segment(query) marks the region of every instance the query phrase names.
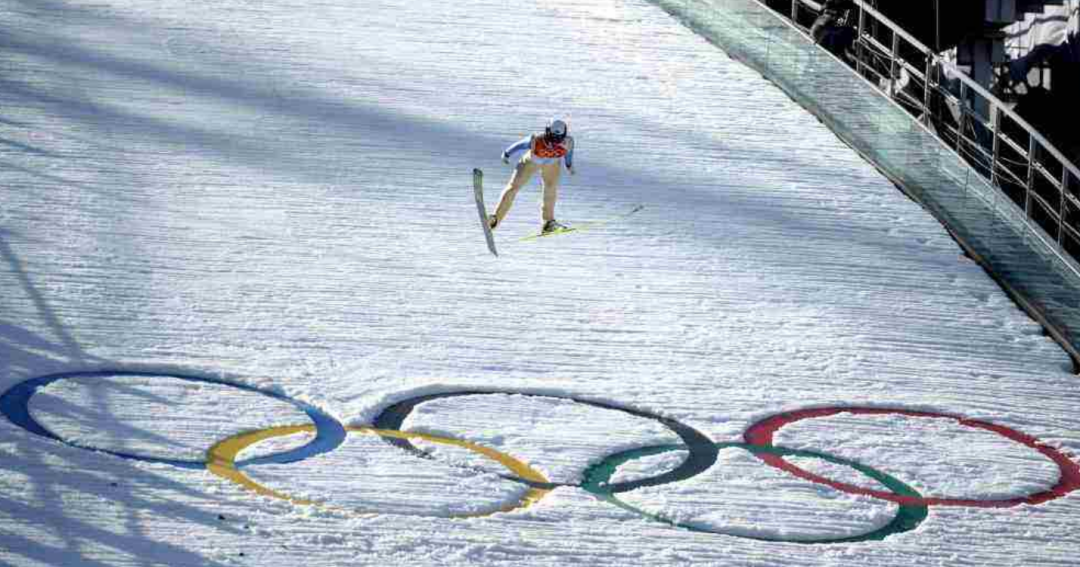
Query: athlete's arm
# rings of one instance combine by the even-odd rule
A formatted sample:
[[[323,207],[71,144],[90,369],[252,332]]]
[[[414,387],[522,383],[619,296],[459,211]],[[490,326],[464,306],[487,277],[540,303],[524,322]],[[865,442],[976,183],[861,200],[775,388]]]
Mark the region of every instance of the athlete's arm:
[[[503,160],[507,161],[515,154],[530,148],[534,136],[530,135],[513,144],[505,149],[502,155]]]

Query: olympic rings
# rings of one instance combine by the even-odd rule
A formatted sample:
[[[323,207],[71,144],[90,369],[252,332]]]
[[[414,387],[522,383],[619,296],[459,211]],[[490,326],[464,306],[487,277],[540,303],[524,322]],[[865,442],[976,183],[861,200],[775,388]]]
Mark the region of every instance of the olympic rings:
[[[805,470],[784,460],[782,455],[762,454],[758,456],[763,462],[801,478],[829,486],[845,493],[867,495],[901,504],[913,504],[994,508],[1009,507],[1025,504],[1035,505],[1059,498],[1080,488],[1080,466],[1058,450],[1045,444],[1034,437],[1004,426],[942,413],[891,408],[866,408],[832,407],[810,409],[778,414],[752,425],[743,435],[747,443],[759,446],[771,446],[774,433],[781,428],[801,420],[829,416],[841,413],[868,415],[881,415],[890,414],[912,417],[945,418],[953,420],[963,426],[992,432],[1036,450],[1051,459],[1060,469],[1060,481],[1048,490],[1025,496],[1006,499],[984,500],[953,498],[925,498],[899,494],[892,494],[831,480]]]
[[[673,520],[638,508],[618,498],[606,484],[621,465],[633,460],[686,448],[678,445],[661,445],[630,450],[611,455],[586,470],[582,488],[619,507],[651,519],[693,531],[729,535],[762,541],[814,544],[851,543],[867,541],[882,540],[891,535],[913,530],[928,516],[928,506],[924,504],[900,504],[892,521],[884,526],[864,534],[835,538],[822,538],[810,540],[784,539],[769,537],[727,533]],[[734,442],[716,443],[717,449],[740,448],[759,456],[764,455],[810,457],[849,467],[885,485],[895,494],[916,498],[920,497],[917,491],[894,477],[853,461],[823,453],[772,446],[763,446]]]
[[[209,450],[207,469],[216,475],[236,483],[259,494],[303,505],[321,505],[313,501],[296,498],[261,485],[239,470],[236,465],[236,456],[247,447],[265,440],[315,430],[312,425],[302,425],[271,428],[237,435],[216,444]],[[419,439],[439,444],[462,447],[498,462],[521,478],[539,484],[547,483],[547,479],[538,471],[506,454],[466,441],[423,433],[383,430],[366,427],[350,427],[345,431],[377,435],[386,439]],[[450,516],[459,518],[482,517],[527,507],[544,497],[551,489],[530,487],[516,502],[504,505],[493,511],[475,512]]]
[[[898,504],[897,516],[887,525],[862,535],[799,541],[738,535],[768,541],[792,541],[796,543],[842,543],[876,540],[913,529],[927,518],[929,505],[1001,507],[1044,503],[1080,489],[1080,467],[1069,456],[1029,435],[1004,426],[943,413],[887,408],[832,407],[800,410],[775,415],[748,426],[743,435],[744,442],[714,442],[702,432],[673,419],[637,409],[572,396],[500,390],[467,390],[415,396],[389,405],[367,426],[345,426],[320,409],[275,392],[204,376],[148,372],[101,370],[54,374],[22,382],[0,395],[0,411],[13,423],[34,434],[72,446],[137,461],[166,464],[187,469],[204,469],[255,493],[296,504],[314,505],[349,513],[363,513],[301,499],[259,484],[241,469],[268,463],[294,463],[338,448],[349,434],[377,435],[390,444],[424,458],[435,458],[412,445],[414,439],[464,448],[499,463],[510,472],[499,476],[528,486],[523,495],[495,511],[452,516],[471,518],[526,508],[557,487],[578,487],[626,510],[672,525],[694,531],[724,533],[678,522],[632,506],[616,495],[632,490],[686,480],[714,467],[721,449],[738,447],[751,453],[764,463],[803,479],[831,487],[842,492],[873,497]],[[214,444],[203,461],[171,459],[85,446],[59,437],[37,422],[29,412],[29,402],[39,388],[68,378],[152,377],[222,385],[284,401],[304,411],[313,423],[273,427],[239,434]],[[1026,496],[997,500],[923,497],[907,484],[885,473],[846,458],[815,451],[773,446],[774,433],[783,427],[801,420],[841,414],[886,415],[950,419],[965,427],[989,431],[1042,453],[1060,468],[1060,480],[1050,489]],[[615,453],[586,469],[579,483],[555,483],[521,460],[472,442],[450,437],[400,430],[405,420],[418,405],[433,400],[485,395],[510,395],[558,399],[656,421],[680,437],[682,444],[659,445]],[[689,455],[674,469],[644,478],[608,484],[617,468],[629,460],[684,449]],[[821,477],[784,460],[789,456],[813,458],[848,467],[883,484],[889,491],[869,489]],[[268,439],[313,431],[316,436],[303,447],[237,462],[237,456],[246,448]]]

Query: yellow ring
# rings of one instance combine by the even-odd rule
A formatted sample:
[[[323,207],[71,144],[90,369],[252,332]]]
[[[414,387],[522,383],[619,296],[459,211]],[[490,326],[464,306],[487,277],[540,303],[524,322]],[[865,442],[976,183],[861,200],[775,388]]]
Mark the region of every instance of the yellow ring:
[[[236,467],[237,455],[251,445],[269,439],[305,432],[316,432],[315,425],[303,425],[275,427],[236,435],[213,445],[207,453],[207,468],[212,473],[259,494],[301,505],[312,505],[340,511],[358,512],[322,504],[309,500],[294,497],[267,487],[255,481]],[[504,453],[466,441],[423,433],[349,426],[345,428],[347,432],[354,432],[410,440],[423,440],[439,444],[461,447],[498,462],[520,478],[540,483],[549,483],[548,479],[541,473],[528,465]],[[518,500],[493,511],[452,515],[457,518],[481,517],[528,507],[543,498],[551,490],[532,487]]]

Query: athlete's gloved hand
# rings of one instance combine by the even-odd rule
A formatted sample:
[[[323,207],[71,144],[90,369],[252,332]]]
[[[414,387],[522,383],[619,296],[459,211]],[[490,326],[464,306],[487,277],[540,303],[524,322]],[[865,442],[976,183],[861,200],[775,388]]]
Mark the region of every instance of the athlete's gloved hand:
[[[505,164],[509,164],[509,154],[505,152],[503,152],[501,158],[503,163]]]

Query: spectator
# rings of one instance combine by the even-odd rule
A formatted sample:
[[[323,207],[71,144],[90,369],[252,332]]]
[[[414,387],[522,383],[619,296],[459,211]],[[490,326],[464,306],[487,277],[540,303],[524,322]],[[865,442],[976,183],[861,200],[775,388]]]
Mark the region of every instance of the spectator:
[[[1009,78],[1015,82],[1027,84],[1028,74],[1032,68],[1045,63],[1050,68],[1050,87],[1048,91],[1044,89],[1029,89],[1029,93],[1020,99],[1016,110],[1042,132],[1075,162],[1080,161],[1080,133],[1070,120],[1062,120],[1063,117],[1072,116],[1075,111],[1076,101],[1080,100],[1080,35],[1078,31],[1078,13],[1075,7],[1070,17],[1065,40],[1059,44],[1043,44],[1035,46],[1028,55],[1008,63]]]
[[[847,51],[854,43],[857,38],[857,31],[847,23],[847,17],[849,10],[855,6],[851,0],[826,0],[822,12],[811,27],[811,36],[817,44],[839,57],[844,58]]]

